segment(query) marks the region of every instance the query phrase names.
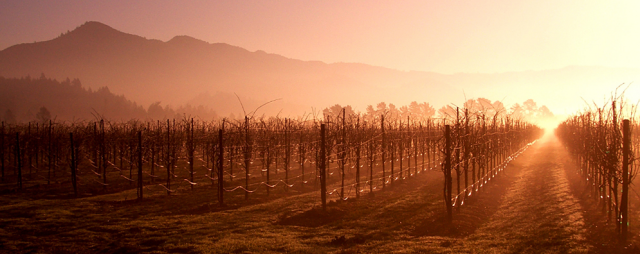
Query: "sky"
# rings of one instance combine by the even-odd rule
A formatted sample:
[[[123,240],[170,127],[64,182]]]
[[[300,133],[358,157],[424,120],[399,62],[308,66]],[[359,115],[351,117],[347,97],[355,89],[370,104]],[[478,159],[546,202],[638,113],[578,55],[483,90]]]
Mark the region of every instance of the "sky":
[[[330,0],[280,1],[199,1],[171,1],[163,0],[141,1],[58,1],[2,0],[0,4],[0,50],[19,43],[49,40],[88,21],[98,21],[125,32],[166,41],[177,35],[188,35],[211,43],[222,42],[242,47],[252,51],[260,50],[302,60],[317,60],[329,63],[338,62],[358,62],[401,70],[432,71],[447,74],[464,72],[469,73],[495,73],[517,71],[553,69],[576,65],[640,68],[640,1],[506,1],[334,1]]]
[[[557,114],[570,114],[585,107],[586,102],[604,102],[620,83],[634,82],[626,94],[632,102],[640,101],[640,79],[640,71],[640,1],[518,1],[506,0],[484,1],[419,1],[415,0],[395,1],[340,1],[326,0],[284,1],[204,0],[182,1],[156,0],[77,1],[71,0],[44,1],[22,0],[0,0],[0,50],[15,44],[49,40],[88,21],[98,21],[123,32],[166,41],[178,35],[186,35],[212,43],[222,42],[254,51],[260,50],[295,59],[329,62],[356,62],[406,71],[428,71],[446,74],[467,73],[498,73],[549,70],[575,66],[592,66],[622,68],[638,68],[638,75],[630,75],[631,79],[600,79],[585,83],[579,91],[568,92],[564,95],[533,98],[542,105],[547,105]],[[470,96],[488,97],[495,100],[506,96],[506,101],[520,102],[532,95],[522,95],[516,87],[506,95],[488,94],[483,88]],[[552,96],[553,86],[562,85],[562,80],[557,84],[546,84]]]

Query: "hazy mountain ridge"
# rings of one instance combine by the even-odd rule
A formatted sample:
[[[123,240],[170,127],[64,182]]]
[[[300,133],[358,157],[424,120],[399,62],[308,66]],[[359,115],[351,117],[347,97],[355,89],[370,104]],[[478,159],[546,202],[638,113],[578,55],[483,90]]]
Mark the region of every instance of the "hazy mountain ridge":
[[[145,107],[157,101],[175,106],[190,103],[203,103],[223,115],[243,113],[239,103],[229,103],[236,100],[234,92],[246,103],[247,111],[273,99],[283,99],[264,107],[262,112],[270,114],[297,115],[336,104],[351,105],[362,112],[367,105],[383,102],[405,105],[412,101],[426,101],[438,108],[444,104],[465,102],[465,98],[489,97],[493,100],[506,98],[505,104],[535,98],[542,105],[547,105],[553,110],[561,95],[578,89],[586,84],[603,86],[602,92],[608,93],[618,83],[640,80],[640,70],[592,67],[570,67],[554,70],[483,74],[460,73],[451,75],[416,71],[403,71],[357,63],[335,63],[329,64],[317,61],[303,61],[261,51],[251,52],[243,48],[223,43],[210,43],[183,35],[177,36],[166,42],[159,41],[121,32],[98,22],[87,22],[74,30],[49,41],[15,45],[0,52],[0,75],[6,77],[38,76],[42,73],[59,80],[69,77],[80,79],[85,86],[95,89],[106,86],[116,94],[121,94]],[[227,103],[214,102],[202,96],[207,94]],[[584,95],[578,94],[575,99],[580,103],[579,98]],[[553,88],[557,93],[548,93]],[[220,99],[223,95],[230,98]]]
[[[403,94],[397,91],[393,94],[379,89],[418,81],[422,76],[380,67],[349,63],[328,64],[316,61],[301,61],[259,51],[253,52],[223,43],[209,43],[186,36],[177,36],[166,42],[145,39],[139,36],[123,33],[98,22],[87,22],[76,29],[50,41],[22,44],[0,51],[0,75],[7,77],[38,76],[42,73],[54,78],[78,77],[85,85],[94,88],[108,86],[113,92],[124,95],[143,105],[158,101],[171,104],[184,104],[205,91],[213,94],[217,92],[236,93],[242,98],[251,98],[257,101],[266,101],[280,97],[284,103],[300,105],[299,109],[308,112],[312,106],[319,107],[337,103],[359,105],[363,108],[368,103],[385,100],[393,102],[402,98]],[[224,113],[229,110],[239,111],[235,104],[233,109],[216,109]],[[272,111],[280,111],[275,102]],[[451,87],[438,87],[453,92]]]

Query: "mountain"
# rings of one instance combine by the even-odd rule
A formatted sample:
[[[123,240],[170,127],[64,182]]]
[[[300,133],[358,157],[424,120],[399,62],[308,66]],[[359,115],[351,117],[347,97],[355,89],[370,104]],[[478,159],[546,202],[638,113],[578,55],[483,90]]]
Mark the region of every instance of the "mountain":
[[[361,110],[367,105],[382,101],[408,104],[409,100],[428,101],[432,103],[446,103],[447,99],[431,95],[435,93],[460,93],[454,88],[431,79],[431,76],[441,76],[433,73],[406,72],[360,64],[344,63],[328,64],[316,61],[302,61],[260,51],[253,52],[234,46],[222,43],[209,43],[186,36],[177,36],[166,42],[152,40],[118,31],[106,25],[96,22],[87,22],[74,30],[49,41],[21,44],[10,47],[0,52],[0,76],[8,77],[39,76],[43,73],[50,77],[61,80],[69,77],[81,79],[84,85],[95,89],[106,86],[116,94],[123,94],[142,105],[149,105],[159,100],[164,104],[179,105],[195,101],[207,94],[211,95],[220,94],[231,95],[233,105],[209,104],[224,115],[229,112],[242,113],[240,104],[233,94],[237,94],[248,111],[272,99],[281,99],[266,106],[262,109],[275,113],[299,115],[304,112],[338,103],[353,105]]]
[[[485,74],[461,73],[448,75],[430,72],[403,71],[357,63],[325,63],[317,61],[302,61],[260,51],[251,52],[242,48],[223,43],[210,43],[187,36],[177,36],[166,42],[146,38],[121,32],[99,22],[88,22],[50,41],[20,44],[0,51],[0,76],[18,78],[28,76],[37,77],[44,73],[48,77],[63,80],[68,77],[80,79],[84,86],[94,89],[107,86],[113,93],[123,95],[145,107],[159,101],[174,108],[180,105],[204,106],[213,109],[223,116],[233,113],[237,116],[251,112],[266,102],[279,99],[261,108],[256,114],[297,116],[337,104],[353,106],[355,110],[364,111],[367,105],[383,102],[407,106],[411,101],[428,102],[437,108],[450,103],[461,106],[465,99],[482,97],[502,101],[507,105],[533,98],[540,105],[546,105],[554,112],[571,113],[585,105],[584,101],[601,103],[620,84],[640,80],[640,70],[591,66],[571,66],[562,69]],[[640,94],[639,91],[626,94]]]

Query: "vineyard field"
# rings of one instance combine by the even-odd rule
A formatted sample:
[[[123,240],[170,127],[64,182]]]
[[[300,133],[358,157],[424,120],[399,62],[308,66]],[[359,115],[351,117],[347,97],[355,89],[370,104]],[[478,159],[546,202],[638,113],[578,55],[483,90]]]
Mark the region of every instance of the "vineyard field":
[[[80,250],[111,253],[120,252],[222,253],[239,252],[288,252],[311,253],[342,252],[342,253],[407,251],[412,252],[482,252],[494,250],[500,252],[532,251],[532,243],[544,244],[553,250],[597,251],[603,240],[602,236],[613,232],[574,229],[588,227],[596,230],[600,211],[581,211],[583,187],[571,160],[554,139],[543,139],[526,150],[502,172],[470,199],[454,217],[453,227],[445,227],[442,194],[444,175],[437,170],[428,171],[376,194],[342,202],[330,202],[326,213],[322,213],[318,191],[267,198],[264,192],[245,203],[243,195],[231,196],[227,207],[221,208],[216,205],[213,186],[195,188],[193,192],[168,196],[163,190],[139,202],[131,199],[136,193],[132,190],[77,199],[35,199],[22,195],[2,195],[3,208],[2,214],[11,215],[13,219],[4,218],[3,231],[22,234],[24,241],[19,241],[8,235],[3,246],[17,248],[30,246],[34,249],[59,251]],[[548,217],[546,236],[535,235],[539,221],[517,219]],[[539,209],[535,205],[554,204],[554,208]],[[567,203],[565,194],[578,197]],[[37,238],[41,244],[33,245]],[[513,220],[504,220],[505,215]],[[538,179],[531,182],[526,179]]]
[[[149,122],[111,123],[101,122],[12,125],[3,127],[3,142],[2,222],[5,248],[16,250],[30,249],[48,252],[78,251],[111,253],[134,252],[204,253],[277,252],[323,253],[392,252],[400,250],[414,252],[525,252],[535,250],[531,246],[549,245],[549,249],[561,252],[582,252],[618,249],[615,237],[615,228],[599,210],[589,209],[594,201],[587,189],[577,161],[548,130],[545,137],[537,126],[504,118],[489,119],[460,110],[457,118],[384,121],[384,116],[374,119],[343,116],[322,121],[303,121],[277,118],[209,123],[189,119]],[[636,235],[638,197],[630,197],[629,233]],[[33,244],[37,239],[49,239],[39,244]]]

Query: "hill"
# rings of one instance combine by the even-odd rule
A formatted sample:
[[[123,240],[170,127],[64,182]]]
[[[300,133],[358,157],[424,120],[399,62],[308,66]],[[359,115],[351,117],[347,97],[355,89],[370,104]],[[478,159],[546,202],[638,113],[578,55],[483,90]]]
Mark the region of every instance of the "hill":
[[[222,43],[209,43],[186,36],[177,36],[166,42],[152,40],[118,31],[106,25],[96,22],[87,22],[74,30],[49,41],[15,45],[0,52],[0,75],[7,77],[37,76],[43,73],[58,80],[68,77],[80,78],[86,86],[94,89],[106,86],[116,94],[122,94],[145,106],[160,100],[165,104],[179,105],[194,101],[207,95],[223,94],[227,99],[222,101],[234,101],[233,105],[211,102],[207,105],[224,114],[231,112],[241,113],[241,107],[233,93],[238,95],[248,110],[273,99],[283,99],[264,108],[273,114],[285,109],[282,114],[298,114],[337,103],[354,105],[364,111],[364,106],[381,101],[408,104],[409,100],[427,101],[424,96],[435,92],[448,94],[456,93],[454,88],[433,80],[430,76],[441,76],[433,73],[405,72],[361,64],[342,63],[330,64],[314,61],[301,61],[259,51],[253,52],[234,46]],[[425,96],[435,101],[430,103],[444,104],[451,100],[434,96]]]
[[[578,109],[575,105],[584,105],[583,101],[601,103],[605,101],[602,95],[611,93],[620,84],[640,80],[640,70],[591,66],[571,66],[562,69],[484,74],[462,73],[449,74],[415,71],[402,71],[356,63],[325,63],[317,61],[302,61],[260,51],[251,52],[239,47],[223,43],[210,43],[187,36],[177,36],[165,42],[125,33],[98,22],[88,22],[49,41],[19,44],[0,51],[0,76],[19,78],[29,75],[35,78],[43,73],[52,78],[63,80],[68,77],[78,78],[89,88],[108,87],[113,93],[126,96],[144,107],[159,102],[163,105],[201,105],[214,110],[224,117],[232,113],[238,116],[252,111],[269,100],[280,99],[260,109],[259,114],[294,116],[315,112],[334,104],[351,105],[358,111],[365,111],[366,106],[382,102],[407,105],[412,101],[427,102],[437,108],[450,103],[461,104],[469,98],[488,97],[492,100],[502,100],[506,105],[533,99],[557,113],[571,113]],[[627,95],[640,93],[633,85]]]

